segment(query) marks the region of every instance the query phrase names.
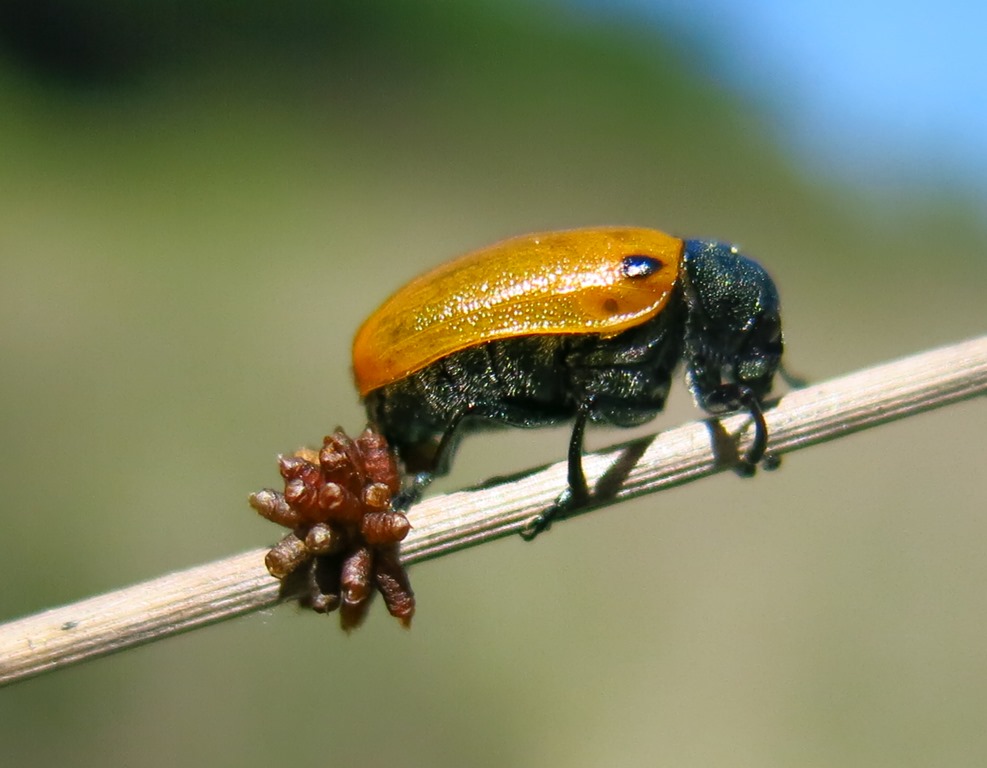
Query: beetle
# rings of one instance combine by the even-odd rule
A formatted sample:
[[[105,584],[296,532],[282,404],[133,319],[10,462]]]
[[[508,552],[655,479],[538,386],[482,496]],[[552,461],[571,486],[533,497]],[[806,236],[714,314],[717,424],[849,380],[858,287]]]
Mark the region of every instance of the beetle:
[[[495,424],[534,428],[574,420],[568,448],[568,485],[553,509],[532,522],[523,534],[530,539],[569,511],[591,498],[582,465],[584,431],[587,421],[630,427],[650,421],[663,409],[675,369],[682,361],[695,404],[712,414],[745,409],[752,417],[756,436],[737,469],[749,475],[765,455],[768,434],[761,407],[781,362],[783,346],[778,290],[767,272],[731,244],[709,240],[681,239],[650,228],[602,227],[530,234],[509,239],[450,261],[415,279],[392,295],[359,329],[353,343],[353,372],[369,417],[395,449],[414,481],[395,504],[405,507],[416,501],[434,476],[446,474],[461,436]]]

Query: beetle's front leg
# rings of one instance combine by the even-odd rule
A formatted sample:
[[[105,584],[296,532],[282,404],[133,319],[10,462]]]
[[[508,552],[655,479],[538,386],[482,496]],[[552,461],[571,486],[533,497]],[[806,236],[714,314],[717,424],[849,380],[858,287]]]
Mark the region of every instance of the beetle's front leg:
[[[760,401],[749,387],[733,383],[721,385],[705,398],[704,408],[711,413],[722,413],[740,410],[746,410],[753,420],[755,431],[752,443],[745,455],[739,459],[735,470],[744,477],[754,476],[758,464],[764,461],[766,468],[772,469],[778,466],[778,457],[766,456],[768,432]]]

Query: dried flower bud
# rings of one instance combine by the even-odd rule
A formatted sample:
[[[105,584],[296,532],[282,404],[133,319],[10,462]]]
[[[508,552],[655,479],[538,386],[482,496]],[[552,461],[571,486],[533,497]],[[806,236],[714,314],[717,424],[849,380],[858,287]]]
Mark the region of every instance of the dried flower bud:
[[[415,599],[406,570],[401,563],[394,548],[378,551],[375,561],[374,577],[375,583],[383,598],[389,613],[400,621],[405,628],[409,628],[415,611]]]
[[[321,613],[326,613],[336,610],[340,604],[340,574],[341,560],[338,555],[330,555],[316,557],[310,574],[309,593],[305,603],[315,611]]]
[[[322,519],[342,523],[357,523],[363,514],[363,509],[358,498],[344,487],[332,482],[328,482],[319,490],[318,504],[322,512]]]
[[[400,490],[400,476],[395,456],[389,447],[383,435],[368,426],[358,438],[356,442],[363,458],[364,472],[371,481],[382,484],[387,487],[391,497]]]
[[[310,608],[317,613],[329,613],[335,611],[340,605],[340,599],[338,595],[334,594],[324,594],[312,585],[310,587],[312,591],[306,603],[306,607]]]
[[[322,613],[339,610],[341,627],[348,631],[362,623],[376,591],[382,592],[389,611],[408,627],[415,608],[414,595],[397,553],[397,544],[407,536],[411,526],[404,514],[391,510],[392,499],[400,490],[400,474],[396,459],[383,436],[369,426],[354,442],[340,428],[325,438],[321,450],[306,448],[278,457],[279,470],[286,484],[283,495],[267,488],[250,496],[250,504],[263,516],[294,530],[273,548],[265,560],[271,573],[281,579],[298,570],[295,579],[303,579],[309,588],[299,597],[300,603]]]
[[[272,548],[265,557],[265,564],[270,574],[277,579],[282,579],[309,560],[311,556],[302,540],[292,533],[287,535]]]
[[[278,457],[279,472],[286,481],[299,476],[310,463],[304,459],[296,456],[282,455]]]
[[[380,483],[373,483],[364,487],[362,491],[362,502],[369,512],[390,510],[392,495],[387,486]]]
[[[309,464],[318,465],[319,461],[319,450],[308,447],[301,447],[293,453],[293,457],[298,458]]]
[[[353,493],[358,493],[362,482],[362,460],[353,441],[338,427],[333,434],[324,438],[324,445],[319,454],[319,461],[323,475],[327,481],[336,483],[345,487]]]
[[[357,628],[363,623],[368,613],[372,598],[374,593],[371,591],[368,595],[368,599],[358,603],[348,603],[344,601],[339,604],[340,624],[341,628],[348,633]]]
[[[301,516],[289,506],[282,494],[270,489],[264,489],[258,492],[250,494],[248,501],[253,509],[265,518],[288,528],[296,528],[301,524],[302,520]]]
[[[325,555],[339,550],[342,546],[344,537],[341,533],[326,523],[318,523],[310,527],[305,537],[305,546],[311,555]]]
[[[351,604],[360,603],[368,599],[371,592],[371,572],[373,561],[373,555],[371,549],[367,546],[360,546],[343,559],[340,578],[341,592],[343,602]]]
[[[403,540],[410,530],[411,526],[407,518],[403,513],[386,511],[384,512],[369,512],[362,517],[361,524],[361,533],[367,543],[371,546],[394,544]]]
[[[284,495],[287,503],[303,518],[309,521],[318,520],[321,516],[318,501],[318,487],[308,486],[302,478],[294,478],[286,483]]]

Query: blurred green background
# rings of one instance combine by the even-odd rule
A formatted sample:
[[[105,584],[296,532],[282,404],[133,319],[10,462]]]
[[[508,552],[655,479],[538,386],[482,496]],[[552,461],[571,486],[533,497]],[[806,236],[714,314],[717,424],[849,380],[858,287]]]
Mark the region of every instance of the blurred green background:
[[[984,332],[987,253],[982,201],[943,181],[886,198],[809,174],[796,156],[785,154],[763,105],[708,75],[704,41],[541,3],[190,2],[25,2],[0,4],[0,411],[3,491],[0,619],[12,618],[272,542],[280,533],[246,507],[247,492],[276,482],[274,454],[316,441],[337,423],[356,431],[363,421],[348,369],[349,341],[360,320],[405,279],[456,254],[526,230],[628,222],[739,242],[771,270],[783,293],[789,366],[815,380]],[[420,612],[406,633],[376,605],[367,626],[346,638],[331,621],[286,606],[21,683],[0,693],[0,750],[6,765],[630,765],[972,765],[987,762],[987,609],[983,472],[985,409],[979,400],[792,455],[780,471],[747,483],[727,474],[561,525],[533,545],[510,539],[413,568]],[[563,457],[567,430],[503,434],[466,441],[447,489]],[[696,417],[683,386],[655,430]],[[627,433],[596,429],[591,448],[625,440]]]

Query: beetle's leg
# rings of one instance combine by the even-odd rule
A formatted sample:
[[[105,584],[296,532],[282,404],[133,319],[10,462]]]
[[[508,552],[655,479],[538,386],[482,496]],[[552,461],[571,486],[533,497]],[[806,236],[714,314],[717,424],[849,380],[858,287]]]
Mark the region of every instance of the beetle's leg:
[[[750,447],[744,456],[737,462],[736,471],[743,476],[753,476],[759,463],[765,460],[765,468],[770,469],[776,468],[780,462],[778,458],[765,455],[767,446],[768,434],[767,427],[760,401],[749,387],[736,384],[724,384],[714,391],[706,400],[706,408],[714,413],[743,409],[748,412],[754,423],[755,433]]]
[[[786,384],[793,389],[798,389],[807,387],[809,383],[809,379],[791,371],[781,362],[778,368],[778,373]]]
[[[563,519],[569,512],[586,504],[589,500],[590,494],[582,463],[584,435],[586,424],[596,398],[590,397],[581,403],[577,412],[569,443],[568,454],[568,486],[559,496],[553,506],[545,512],[531,519],[522,530],[520,534],[525,541],[530,541],[549,528],[554,520]]]
[[[582,404],[577,414],[570,438],[568,450],[567,487],[556,501],[555,509],[565,509],[577,507],[585,504],[589,499],[589,490],[582,463],[585,428],[593,402],[592,398]]]
[[[761,405],[758,399],[748,387],[742,387],[740,402],[747,410],[753,420],[755,429],[754,437],[750,447],[738,467],[738,471],[745,476],[752,476],[755,472],[757,466],[765,457],[768,436],[766,423]],[[777,466],[776,459],[772,459],[773,466]]]
[[[431,470],[419,472],[414,475],[410,486],[400,491],[391,502],[391,508],[396,511],[405,511],[421,499],[425,491],[437,475],[446,474],[448,463],[460,437],[459,430],[465,419],[475,411],[471,405],[455,417],[443,433],[436,448]]]
[[[402,489],[398,493],[391,501],[391,509],[394,511],[403,512],[407,510],[421,499],[425,490],[435,477],[434,473],[428,472],[419,472],[413,476],[410,486]]]

